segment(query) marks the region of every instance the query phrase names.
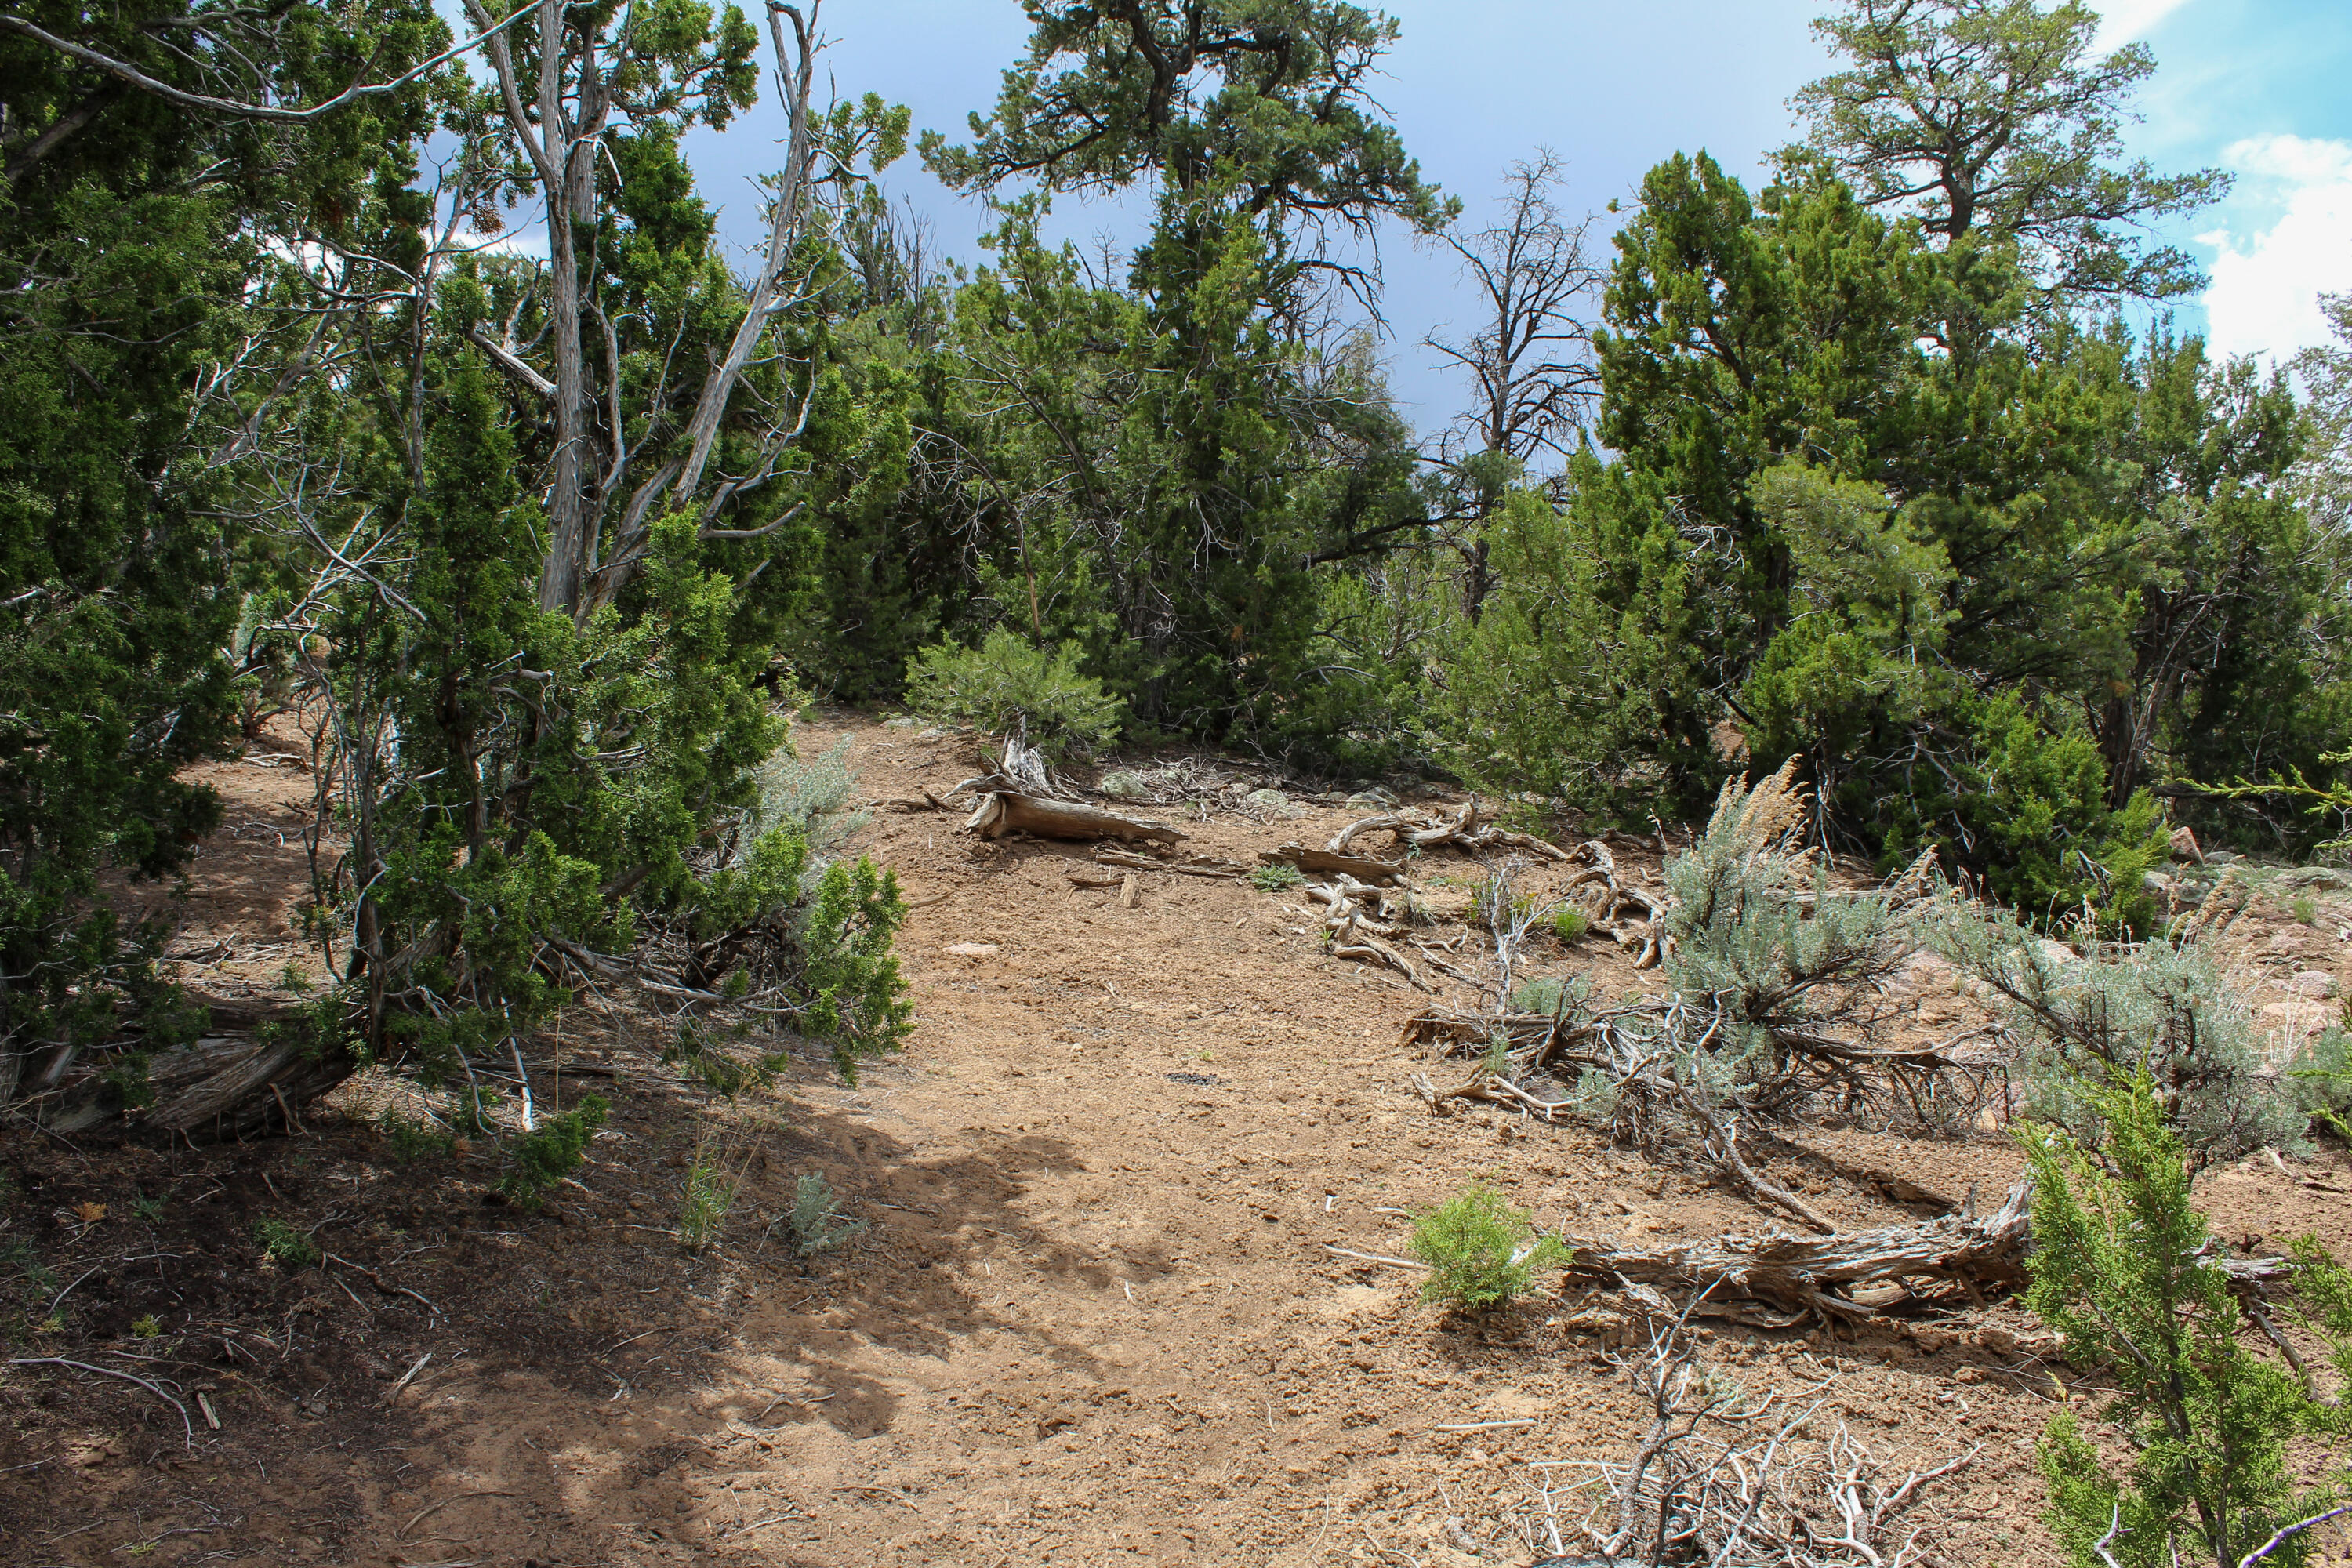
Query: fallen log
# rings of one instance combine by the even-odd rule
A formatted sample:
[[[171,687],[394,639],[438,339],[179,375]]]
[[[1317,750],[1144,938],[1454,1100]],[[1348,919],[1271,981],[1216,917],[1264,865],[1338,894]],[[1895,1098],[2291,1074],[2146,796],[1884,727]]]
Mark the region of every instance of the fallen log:
[[[1265,865],[1288,864],[1311,876],[1346,875],[1373,886],[1402,886],[1408,879],[1403,864],[1309,847],[1291,841],[1271,850],[1260,851],[1259,860]]]
[[[984,795],[963,828],[991,840],[1016,831],[1039,837],[1079,840],[1114,838],[1130,842],[1181,843],[1189,836],[1167,824],[1129,817],[1081,804],[1037,797],[999,789]]]
[[[345,1038],[320,1032],[314,1009],[289,998],[217,998],[191,994],[207,1012],[204,1035],[189,1044],[156,1051],[146,1060],[144,1087],[152,1096],[144,1105],[126,1105],[118,1086],[99,1070],[96,1059],[58,1074],[56,1087],[22,1096],[13,1108],[52,1131],[69,1134],[110,1123],[130,1131],[147,1130],[206,1141],[238,1139],[299,1129],[299,1110],[352,1076],[360,1064]]]
[[[2012,1186],[2000,1208],[1990,1215],[1948,1214],[1918,1224],[1801,1237],[1779,1232],[1759,1237],[1729,1235],[1696,1243],[1654,1247],[1628,1246],[1613,1238],[1564,1237],[1572,1251],[1570,1277],[1644,1286],[1675,1298],[1706,1289],[1713,1300],[1756,1300],[1784,1310],[1864,1319],[1895,1302],[1874,1291],[1868,1302],[1855,1300],[1857,1290],[1875,1285],[1927,1280],[1958,1282],[1972,1289],[2012,1287],[2024,1282],[2030,1183]]]

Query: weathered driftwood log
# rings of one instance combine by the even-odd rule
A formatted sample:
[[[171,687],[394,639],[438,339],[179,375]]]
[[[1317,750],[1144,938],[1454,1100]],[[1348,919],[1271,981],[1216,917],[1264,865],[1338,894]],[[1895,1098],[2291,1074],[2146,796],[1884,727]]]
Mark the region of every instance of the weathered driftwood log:
[[[1178,843],[1189,837],[1171,825],[1129,817],[1076,803],[1045,799],[999,790],[984,795],[964,828],[991,840],[1016,831],[1041,837],[1080,840],[1115,838],[1134,842]]]
[[[57,1133],[85,1131],[110,1123],[129,1131],[154,1131],[201,1140],[244,1138],[298,1127],[299,1109],[352,1076],[359,1065],[341,1039],[321,1037],[309,1006],[288,999],[227,999],[194,997],[208,1012],[205,1033],[190,1045],[156,1051],[147,1059],[147,1086],[154,1097],[144,1106],[125,1107],[120,1090],[94,1068],[65,1074],[54,1089],[22,1098],[16,1110]]]
[[[1570,1277],[1642,1285],[1680,1300],[1706,1289],[1711,1300],[1756,1300],[1788,1311],[1866,1318],[1901,1298],[1876,1291],[1858,1301],[1856,1292],[1875,1285],[1958,1281],[1972,1288],[2010,1287],[2023,1282],[2030,1184],[2021,1182],[1990,1215],[1952,1214],[1912,1225],[1802,1237],[1779,1233],[1757,1237],[1731,1236],[1684,1245],[1654,1247],[1629,1246],[1612,1238],[1566,1237],[1573,1251]]]
[[[1372,886],[1401,886],[1407,880],[1405,868],[1399,863],[1313,848],[1290,841],[1275,849],[1259,852],[1259,860],[1265,865],[1287,864],[1314,878],[1345,874]]]

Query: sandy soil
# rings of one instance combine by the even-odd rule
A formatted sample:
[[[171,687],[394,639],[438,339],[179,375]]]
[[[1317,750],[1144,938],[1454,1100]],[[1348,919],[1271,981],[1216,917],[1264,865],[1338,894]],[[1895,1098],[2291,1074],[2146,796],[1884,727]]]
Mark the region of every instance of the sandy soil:
[[[1330,959],[1283,899],[1235,884],[1148,873],[1137,906],[1066,882],[1081,846],[973,844],[950,815],[881,813],[864,839],[920,903],[900,943],[922,1022],[904,1056],[845,1087],[811,1060],[771,1094],[724,1103],[662,1062],[650,1021],[578,1011],[530,1064],[541,1105],[596,1091],[615,1106],[586,1170],[537,1215],[495,1202],[496,1159],[481,1147],[403,1164],[373,1119],[407,1091],[365,1077],[307,1116],[307,1136],[226,1147],[139,1148],[0,1131],[0,1299],[18,1362],[0,1380],[0,1561],[9,1563],[850,1564],[1517,1564],[1536,1555],[1520,1524],[1537,1465],[1615,1452],[1641,1425],[1623,1372],[1555,1297],[1466,1326],[1418,1303],[1413,1273],[1332,1253],[1402,1254],[1410,1211],[1481,1176],[1550,1226],[1582,1234],[1698,1236],[1760,1227],[1764,1215],[1688,1173],[1658,1171],[1583,1132],[1492,1114],[1435,1119],[1410,1089],[1401,1026],[1428,1000],[1393,976]],[[1853,1338],[1719,1329],[1708,1359],[1746,1385],[1803,1396],[1899,1464],[1978,1452],[1927,1511],[1935,1562],[2051,1563],[2031,1446],[2063,1396],[2096,1426],[2097,1389],[2037,1355],[2031,1320],[1998,1303],[1938,1323],[1871,1327]],[[310,780],[298,767],[247,762],[217,767],[229,820],[206,846],[174,950],[210,989],[268,988],[317,962],[296,933]],[[1843,1225],[1931,1213],[1886,1195],[1998,1191],[2017,1165],[2004,1142],[1916,1142],[1846,1128],[1805,1135],[1771,1170]],[[2352,1184],[2340,1156],[2222,1172],[2201,1189],[2222,1232],[2352,1243]],[[2323,897],[2305,925],[2276,897],[2241,921],[2250,973],[2299,1029],[2335,1005],[2289,990],[2290,974],[2344,970],[2340,910]],[[804,752],[850,736],[865,794],[888,800],[968,772],[956,742],[835,716],[803,726]],[[805,1171],[822,1172],[868,1227],[841,1250],[803,1263],[765,1231]],[[698,1154],[743,1173],[736,1218],[721,1244],[691,1255],[675,1238],[682,1185]],[[1349,815],[1336,808],[1276,821],[1228,810],[1186,825],[1198,849],[1231,855],[1328,837]],[[1603,994],[1652,986],[1603,943],[1544,942],[1538,973],[1590,973]],[[253,1227],[267,1215],[309,1231],[334,1263],[289,1272],[264,1260]],[[1931,972],[1898,1000],[1937,1033],[1967,1026],[1970,1005]],[[1428,868],[1440,901],[1475,879],[1468,861]]]

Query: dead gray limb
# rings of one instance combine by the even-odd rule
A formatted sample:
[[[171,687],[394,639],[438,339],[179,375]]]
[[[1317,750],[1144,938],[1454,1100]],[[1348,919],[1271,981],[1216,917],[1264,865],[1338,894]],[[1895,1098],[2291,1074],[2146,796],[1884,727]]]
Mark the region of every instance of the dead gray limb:
[[[1005,789],[985,793],[963,829],[992,840],[1017,831],[1039,837],[1072,840],[1119,839],[1124,841],[1173,844],[1182,841],[1189,836],[1167,824],[1129,817],[1080,804],[1017,794]]]
[[[1345,874],[1370,886],[1403,886],[1407,879],[1405,867],[1400,863],[1317,849],[1290,841],[1275,849],[1261,851],[1258,858],[1265,865],[1287,864],[1314,878]]]
[[[2030,1184],[2021,1182],[2011,1190],[2000,1208],[1987,1215],[1948,1215],[1910,1225],[1802,1237],[1776,1233],[1755,1237],[1731,1235],[1688,1244],[1651,1247],[1628,1245],[1613,1238],[1566,1237],[1574,1253],[1569,1268],[1570,1279],[1636,1284],[1676,1295],[1705,1289],[1712,1300],[1754,1299],[1786,1311],[1864,1320],[1937,1282],[2008,1289],[2023,1282]],[[1886,1283],[1903,1287],[1898,1294],[1873,1293],[1867,1301],[1855,1299],[1857,1291]]]

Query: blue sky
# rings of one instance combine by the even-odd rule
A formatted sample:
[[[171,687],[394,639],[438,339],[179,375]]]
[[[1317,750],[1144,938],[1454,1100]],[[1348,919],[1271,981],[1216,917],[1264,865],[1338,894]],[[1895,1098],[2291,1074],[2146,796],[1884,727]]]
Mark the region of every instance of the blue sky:
[[[1580,212],[1630,195],[1650,165],[1678,150],[1706,149],[1743,175],[1791,133],[1785,100],[1828,64],[1807,30],[1822,0],[1656,0],[1634,5],[1591,0],[1389,0],[1404,30],[1380,93],[1427,175],[1466,198],[1474,224],[1488,207],[1506,165],[1543,144],[1566,159],[1570,179],[1562,205]],[[2352,289],[2352,4],[2345,0],[2123,0],[2105,9],[2103,42],[2147,41],[2159,60],[2129,145],[2161,169],[2220,165],[2239,176],[2233,195],[2169,233],[2213,271],[2208,295],[2177,307],[2179,322],[2229,352],[2284,355],[2323,337],[2316,293]],[[960,133],[968,110],[992,103],[999,72],[1020,50],[1027,30],[1017,0],[829,0],[822,16],[835,44],[824,58],[843,93],[874,90],[912,108],[916,125]],[[1460,395],[1419,340],[1469,308],[1448,258],[1394,233],[1381,245],[1391,383],[1408,415],[1427,430],[1445,424]],[[749,178],[776,160],[773,94],[723,134],[698,134],[689,150],[706,195],[727,208],[727,232],[748,247],[759,205]],[[911,155],[889,173],[889,188],[930,217],[945,255],[975,262],[984,215],[929,180]],[[1063,201],[1055,228],[1074,239],[1133,237],[1139,206]],[[1595,225],[1603,255],[1612,221]]]

